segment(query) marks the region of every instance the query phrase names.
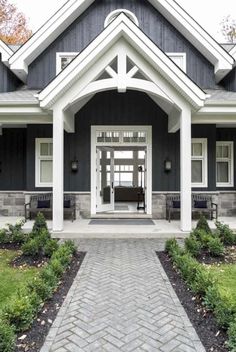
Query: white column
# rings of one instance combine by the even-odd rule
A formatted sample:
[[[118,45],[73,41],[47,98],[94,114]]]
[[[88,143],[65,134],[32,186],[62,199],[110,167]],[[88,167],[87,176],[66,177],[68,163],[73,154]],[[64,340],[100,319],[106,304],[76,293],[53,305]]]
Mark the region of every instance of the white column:
[[[187,109],[182,111],[180,118],[180,151],[181,185],[181,231],[191,231],[192,214],[191,207],[192,209],[191,198],[191,109]]]
[[[63,199],[64,197],[64,118],[63,111],[57,107],[53,111],[53,231],[63,231],[64,211]]]

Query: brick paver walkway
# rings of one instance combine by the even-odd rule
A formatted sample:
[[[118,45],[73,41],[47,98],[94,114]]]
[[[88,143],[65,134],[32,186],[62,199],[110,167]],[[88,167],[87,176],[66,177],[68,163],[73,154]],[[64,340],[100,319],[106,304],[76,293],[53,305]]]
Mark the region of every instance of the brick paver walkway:
[[[87,255],[52,328],[51,329],[41,352],[61,352],[74,351],[79,352],[86,351],[97,352],[104,351],[113,352],[120,351],[129,352],[133,351],[140,352],[154,351],[167,352],[201,352],[205,351],[183,308],[174,292],[168,279],[155,253],[156,250],[163,249],[164,242],[157,240],[102,240],[82,240],[78,242],[80,250],[87,251]]]

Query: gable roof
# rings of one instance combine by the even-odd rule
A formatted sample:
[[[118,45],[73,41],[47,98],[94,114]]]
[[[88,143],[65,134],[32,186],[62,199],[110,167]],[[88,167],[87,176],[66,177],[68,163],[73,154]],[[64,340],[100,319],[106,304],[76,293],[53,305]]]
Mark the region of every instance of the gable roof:
[[[199,87],[159,48],[122,12],[118,17],[105,28],[102,33],[79,54],[77,56],[49,85],[40,92],[38,97],[42,108],[50,109],[61,97],[64,97],[71,87],[76,84],[76,91],[73,95],[83,91],[93,79],[99,85],[97,78],[115,57],[121,53],[131,60],[143,72],[147,71],[145,61],[149,64],[153,73],[149,74],[149,83],[153,84],[154,89],[159,90],[159,96],[170,98],[170,94],[178,94],[191,104],[196,109],[202,107],[207,96],[200,87]],[[115,77],[113,89],[117,88],[119,91],[119,83],[121,83],[121,89],[128,89],[129,85],[125,77],[126,73],[122,72],[121,77]],[[158,86],[162,78],[167,82],[165,90],[168,90],[168,95],[164,90],[163,86]],[[90,81],[83,78],[87,73],[92,77]],[[141,91],[146,82],[142,80],[140,89]],[[95,62],[99,67],[99,71],[95,71]],[[104,59],[104,55],[108,55],[111,53],[109,57]],[[136,84],[141,80],[136,79],[134,84]],[[104,79],[103,82],[108,83],[109,80]],[[105,88],[100,85],[101,91]],[[150,76],[155,77],[159,74],[153,80]],[[138,56],[134,54],[134,49]],[[84,79],[85,83],[81,83]],[[139,63],[134,62],[139,60]]]
[[[11,56],[13,53],[13,52],[10,47],[6,44],[0,39],[0,52],[2,56],[2,62],[8,66],[8,61]]]
[[[30,39],[12,55],[9,61],[11,69],[21,80],[26,81],[28,70],[28,65],[41,53],[77,18],[95,1],[93,0],[69,0],[65,5],[56,12]],[[234,61],[232,57],[185,11],[173,0],[147,0],[165,17],[215,66],[215,73],[217,81],[220,81],[232,68]]]

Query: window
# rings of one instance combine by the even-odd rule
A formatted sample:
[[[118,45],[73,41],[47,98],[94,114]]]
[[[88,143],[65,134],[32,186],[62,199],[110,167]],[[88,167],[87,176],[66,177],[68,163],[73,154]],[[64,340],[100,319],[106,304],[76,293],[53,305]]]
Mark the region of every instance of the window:
[[[186,67],[186,53],[167,53],[167,54],[174,63],[186,73],[187,68]]]
[[[216,186],[219,187],[230,187],[234,186],[234,182],[233,177],[234,179],[233,166],[234,168],[233,161],[233,142],[217,142],[216,145]]]
[[[46,138],[39,138],[41,139],[36,139],[35,168],[36,183],[36,187],[51,187],[53,179],[52,180],[53,170],[53,144],[52,139]]]
[[[192,154],[191,152],[192,158],[192,186],[195,187],[207,187],[207,139],[192,139]]]
[[[104,27],[106,27],[122,13],[123,13],[132,21],[138,26],[139,26],[139,23],[137,18],[131,11],[124,9],[118,9],[116,10],[111,12],[106,18],[104,23]]]
[[[78,54],[78,52],[72,52],[64,53],[66,52],[61,52],[56,54],[56,74],[59,74]]]

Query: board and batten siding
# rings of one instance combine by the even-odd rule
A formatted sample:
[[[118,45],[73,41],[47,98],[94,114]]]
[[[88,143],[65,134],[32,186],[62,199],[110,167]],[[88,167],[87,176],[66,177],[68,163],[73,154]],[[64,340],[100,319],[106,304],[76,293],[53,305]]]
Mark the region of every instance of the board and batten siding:
[[[133,1],[127,0],[100,0],[95,2],[78,18],[33,62],[29,65],[28,84],[29,88],[34,89],[40,89],[45,87],[56,75],[56,52],[81,52],[88,44],[94,40],[97,35],[103,31],[105,18],[112,11],[116,9],[123,8],[131,11],[137,16],[141,30],[160,48],[165,52],[185,52],[187,55],[187,74],[198,85],[203,88],[215,88],[214,68],[212,64],[177,30],[146,0],[137,0]]]
[[[236,92],[236,67],[221,81],[223,82],[221,82],[224,87],[229,91],[233,91]]]
[[[16,90],[19,85],[21,84],[18,78],[11,72],[9,68],[5,66],[5,65],[1,60],[1,52],[0,54],[0,93],[3,92],[10,92]]]
[[[26,175],[26,129],[3,129],[3,133],[0,137],[0,191],[21,191],[25,190],[26,186],[26,181],[25,183]]]

